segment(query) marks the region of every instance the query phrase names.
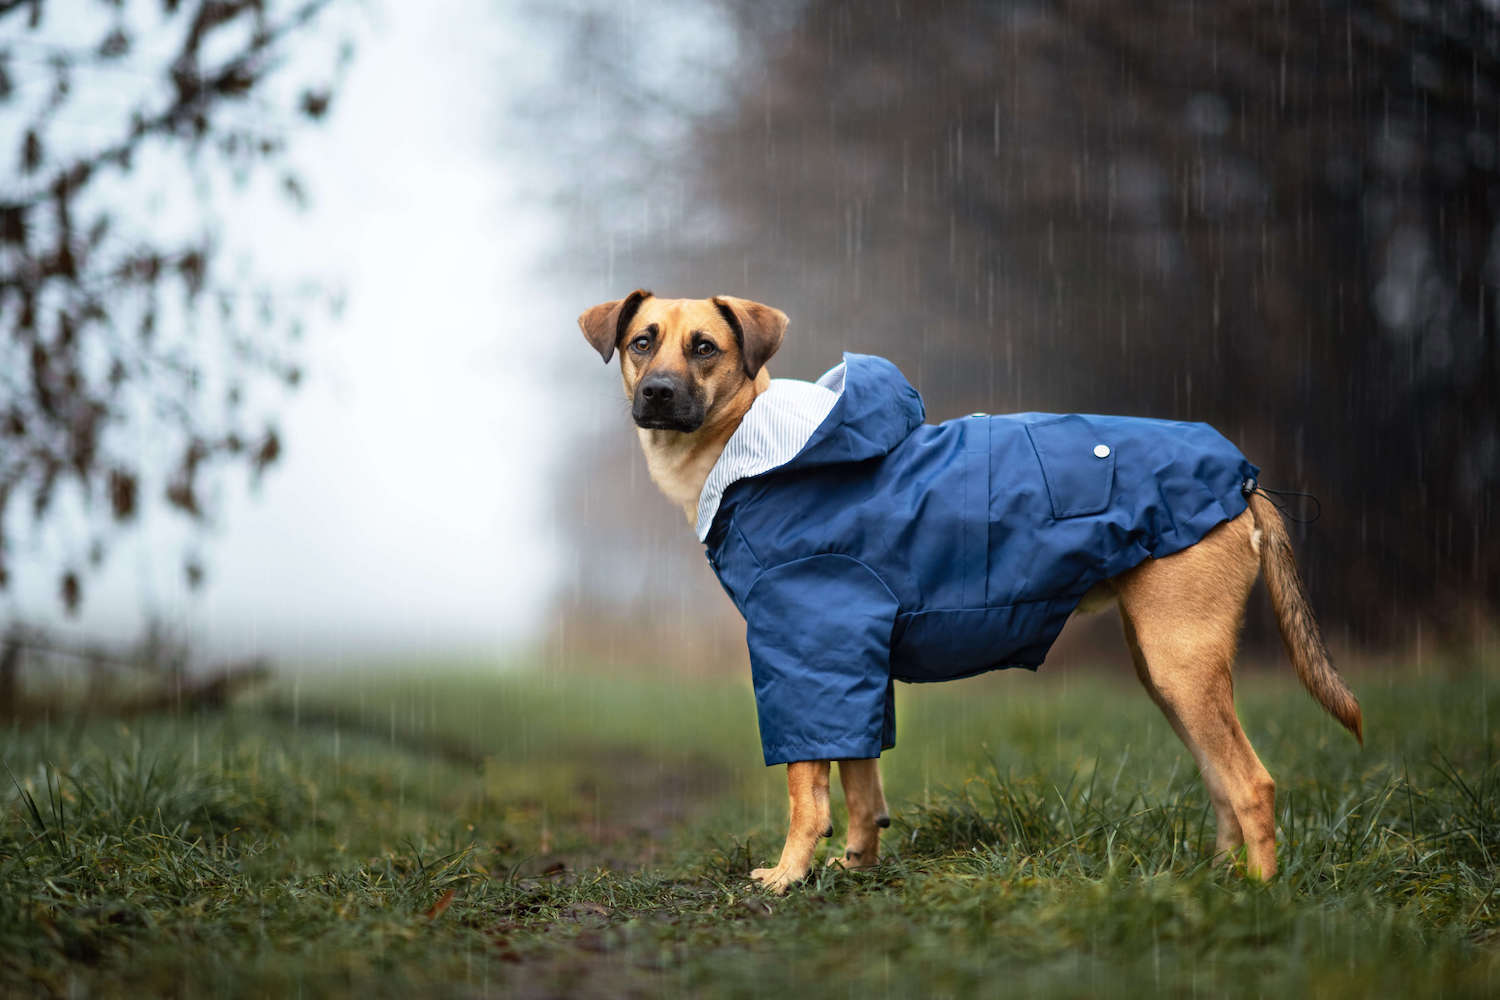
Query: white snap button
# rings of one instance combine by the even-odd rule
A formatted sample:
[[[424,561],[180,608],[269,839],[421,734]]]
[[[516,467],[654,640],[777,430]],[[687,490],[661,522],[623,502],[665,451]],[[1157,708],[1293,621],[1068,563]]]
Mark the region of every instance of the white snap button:
[[[1106,458],[1111,454],[1111,450],[1107,444],[1099,443],[1093,449],[1093,454],[1098,458],[1102,459]]]

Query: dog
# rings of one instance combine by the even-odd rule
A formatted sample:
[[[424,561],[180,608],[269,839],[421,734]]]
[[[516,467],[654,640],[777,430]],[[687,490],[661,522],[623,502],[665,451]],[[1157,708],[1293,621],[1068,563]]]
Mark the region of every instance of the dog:
[[[777,895],[808,875],[819,837],[831,836],[830,764],[837,760],[849,814],[846,848],[829,863],[856,869],[878,862],[880,830],[889,824],[877,758],[895,742],[892,682],[944,680],[1004,667],[1037,667],[1069,614],[1117,604],[1137,676],[1195,759],[1216,813],[1216,856],[1239,857],[1249,877],[1269,880],[1277,871],[1273,783],[1235,715],[1231,672],[1246,602],[1256,577],[1263,572],[1286,648],[1304,687],[1363,744],[1360,705],[1330,661],[1277,508],[1256,488],[1257,468],[1208,425],[1086,415],[981,414],[929,426],[918,392],[884,359],[852,354],[817,383],[770,379],[766,366],[789,326],[782,310],[742,298],[664,299],[639,290],[583,311],[578,326],[606,364],[618,353],[622,381],[651,478],[696,529],[720,582],[746,617],[765,762],[786,764],[790,827],[777,864],[750,872],[752,879]]]

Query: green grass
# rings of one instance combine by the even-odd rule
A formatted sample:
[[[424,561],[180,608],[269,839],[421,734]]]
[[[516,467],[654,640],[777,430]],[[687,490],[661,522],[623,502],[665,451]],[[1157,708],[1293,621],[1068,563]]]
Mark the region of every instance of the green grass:
[[[968,994],[1493,995],[1500,986],[1500,770],[1491,714],[1500,711],[1500,684],[1485,670],[1412,671],[1356,677],[1370,742],[1362,751],[1281,672],[1241,679],[1241,718],[1278,785],[1281,875],[1269,886],[1250,884],[1209,863],[1212,815],[1189,759],[1145,695],[1117,674],[1015,673],[901,692],[899,745],[884,767],[894,814],[881,867],[870,872],[821,871],[783,900],[762,896],[744,876],[778,852],[786,808],[780,771],[759,767],[752,698],[745,683],[663,682],[450,669],[301,676],[225,715],[0,731],[7,805],[0,817],[0,986],[21,994],[448,995],[961,995]]]

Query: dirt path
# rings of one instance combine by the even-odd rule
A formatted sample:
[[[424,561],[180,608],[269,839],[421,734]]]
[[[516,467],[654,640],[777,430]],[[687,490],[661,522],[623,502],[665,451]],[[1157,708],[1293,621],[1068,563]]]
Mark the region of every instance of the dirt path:
[[[636,748],[569,750],[566,760],[578,775],[571,793],[592,805],[593,822],[572,827],[591,841],[591,848],[553,851],[548,843],[528,870],[550,874],[603,867],[621,872],[654,865],[681,829],[703,816],[715,800],[722,796],[731,778],[725,768],[702,758],[666,759],[647,754]],[[302,728],[327,728],[364,736],[414,754],[430,756],[480,771],[494,759],[465,741],[412,732],[358,719],[350,712],[271,699],[258,709],[278,722]]]
[[[683,828],[702,818],[715,801],[724,795],[730,777],[723,768],[701,759],[665,760],[631,749],[588,754],[585,758],[573,757],[581,775],[573,787],[576,794],[595,803],[595,820],[589,833],[598,850],[597,856],[583,855],[566,861],[573,868],[600,866],[615,870],[630,870],[655,864]]]

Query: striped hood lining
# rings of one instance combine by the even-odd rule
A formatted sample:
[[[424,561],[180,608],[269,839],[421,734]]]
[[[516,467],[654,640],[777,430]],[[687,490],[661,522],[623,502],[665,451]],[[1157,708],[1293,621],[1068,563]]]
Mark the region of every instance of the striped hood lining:
[[[794,379],[772,379],[768,389],[755,399],[708,476],[698,502],[696,528],[700,541],[706,540],[725,490],[736,481],[769,472],[791,461],[804,447],[831,411],[844,391],[847,366],[841,363],[813,383]]]

